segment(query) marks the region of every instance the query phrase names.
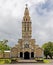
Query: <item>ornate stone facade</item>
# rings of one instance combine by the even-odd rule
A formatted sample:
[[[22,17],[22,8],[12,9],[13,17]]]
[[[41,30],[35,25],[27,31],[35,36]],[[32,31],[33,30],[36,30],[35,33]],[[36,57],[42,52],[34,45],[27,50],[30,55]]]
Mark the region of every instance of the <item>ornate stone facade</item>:
[[[12,53],[12,55],[15,54],[15,58],[17,56],[18,58],[20,58],[20,59],[34,59],[34,58],[39,57],[40,58],[40,57],[43,57],[43,49],[40,48],[38,45],[36,45],[36,42],[35,39],[32,39],[32,22],[31,22],[30,15],[29,15],[29,11],[26,5],[25,12],[24,12],[24,16],[22,21],[22,39],[20,39],[18,40],[18,44],[17,45],[15,45],[15,48],[12,49],[13,50],[14,49],[14,52]],[[15,48],[17,48],[17,50],[15,50]],[[15,53],[17,53],[17,55]],[[14,53],[14,52],[16,52]],[[12,52],[12,51],[11,52]],[[17,52],[16,51],[17,51]],[[18,52],[18,53],[17,53]]]

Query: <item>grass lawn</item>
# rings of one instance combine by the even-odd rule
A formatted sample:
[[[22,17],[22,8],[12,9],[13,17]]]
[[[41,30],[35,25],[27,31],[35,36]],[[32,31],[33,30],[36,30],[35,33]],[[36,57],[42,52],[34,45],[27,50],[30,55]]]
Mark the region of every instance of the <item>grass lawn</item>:
[[[50,63],[51,61],[51,59],[43,59],[43,63]]]
[[[44,59],[43,62],[46,63],[50,63],[52,61],[49,59]]]
[[[51,59],[48,59],[40,58],[35,59],[37,60],[37,63],[50,63],[51,61]]]
[[[11,62],[11,60],[9,59],[0,59],[0,64],[10,64]]]

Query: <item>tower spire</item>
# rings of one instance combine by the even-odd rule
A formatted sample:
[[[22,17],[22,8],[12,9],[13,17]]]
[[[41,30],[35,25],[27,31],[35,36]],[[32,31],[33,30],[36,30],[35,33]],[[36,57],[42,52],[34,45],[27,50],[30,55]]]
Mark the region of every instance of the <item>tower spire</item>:
[[[31,38],[32,29],[31,26],[31,22],[29,12],[27,5],[28,6],[26,3],[26,9],[25,7],[24,15],[22,23],[22,37],[25,38]]]
[[[28,5],[27,3],[25,9],[24,13],[23,22],[30,22],[31,21],[30,18],[28,7]]]
[[[28,6],[26,3],[26,6],[24,14],[26,17],[28,15],[29,17],[29,13]]]

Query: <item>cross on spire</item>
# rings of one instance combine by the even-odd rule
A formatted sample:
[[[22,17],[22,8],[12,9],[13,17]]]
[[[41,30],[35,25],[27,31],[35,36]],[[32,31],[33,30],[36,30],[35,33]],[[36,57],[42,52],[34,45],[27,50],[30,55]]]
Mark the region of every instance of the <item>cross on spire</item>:
[[[28,5],[29,4],[26,4],[26,9]]]

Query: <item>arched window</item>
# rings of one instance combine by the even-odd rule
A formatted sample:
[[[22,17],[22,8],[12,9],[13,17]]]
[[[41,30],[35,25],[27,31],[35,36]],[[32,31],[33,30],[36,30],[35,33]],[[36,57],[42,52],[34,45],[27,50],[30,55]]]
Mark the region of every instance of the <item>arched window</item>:
[[[24,20],[25,22],[25,17]]]
[[[25,30],[26,32],[26,28],[25,26]]]
[[[29,27],[27,27],[27,31],[29,31]]]
[[[27,22],[27,17],[26,20]]]

